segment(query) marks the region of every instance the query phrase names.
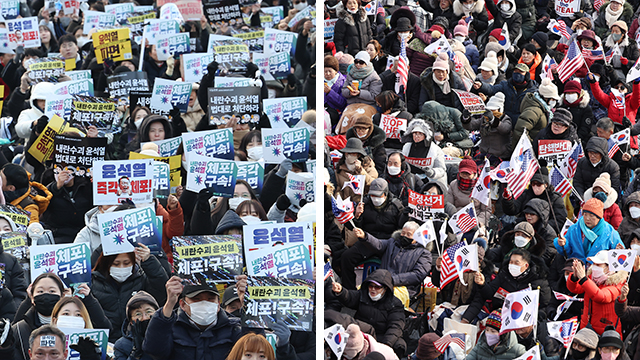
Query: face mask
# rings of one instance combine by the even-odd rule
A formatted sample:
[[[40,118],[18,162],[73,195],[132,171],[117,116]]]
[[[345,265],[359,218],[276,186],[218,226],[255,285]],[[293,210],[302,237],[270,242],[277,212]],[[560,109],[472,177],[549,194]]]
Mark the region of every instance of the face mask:
[[[600,75],[594,74],[594,79],[595,77],[596,82],[599,82],[600,78]]]
[[[191,309],[191,314],[190,318],[198,325],[203,326],[207,326],[213,324],[217,322],[218,304],[212,302],[206,301],[200,301],[188,305]]]
[[[603,269],[601,267],[597,266],[594,265],[592,268],[592,277],[597,283],[601,283],[602,282],[606,279],[607,275],[605,274]]]
[[[249,159],[256,161],[262,158],[263,154],[263,147],[261,146],[256,146],[247,150],[248,154],[247,154]]]
[[[455,36],[455,39],[460,42],[462,43],[463,42],[466,40],[466,37],[462,36]]]
[[[401,167],[397,167],[389,166],[387,168],[390,175],[394,176],[398,175],[401,171]]]
[[[638,251],[640,250],[640,244],[633,244],[631,246],[630,244],[630,248],[633,250]]]
[[[369,293],[370,298],[375,302],[380,300],[382,298],[383,294],[384,293],[381,293],[375,296],[371,296]]]
[[[371,197],[372,203],[377,207],[381,206],[384,203],[385,199],[386,198],[378,197]]]
[[[578,359],[585,359],[589,353],[591,351],[588,349],[584,351],[580,351],[573,349],[572,350],[572,354],[573,358]]]
[[[493,346],[498,343],[500,339],[500,335],[498,334],[493,334],[485,332],[486,339],[489,346]]]
[[[594,194],[593,197],[598,199],[604,203],[607,199],[607,194],[603,192],[598,192]]]
[[[405,236],[401,236],[400,239],[400,244],[402,248],[409,246],[413,241],[414,240]]]
[[[356,14],[358,11],[358,9],[353,10],[347,9],[348,12],[352,14]]]
[[[526,238],[522,236],[515,236],[514,241],[516,247],[521,248],[525,246],[529,243],[529,239]]]
[[[639,218],[640,216],[640,208],[634,207],[629,207],[629,211],[632,218]]]
[[[129,277],[133,274],[132,273],[133,266],[128,266],[130,267],[111,267],[110,270],[110,274],[113,279],[120,283],[124,282]]]
[[[463,7],[467,10],[471,10],[473,8],[474,4],[472,3],[470,4],[463,4]]]
[[[248,200],[248,199],[241,197],[235,197],[229,199],[229,205],[230,209],[235,211],[237,208],[243,201]]]
[[[568,280],[568,278],[572,275],[564,275],[565,281],[566,283]]]
[[[548,106],[551,108],[555,108],[557,104],[557,101],[555,99],[551,99],[550,101],[549,99]]]
[[[348,165],[354,164],[358,157],[355,155],[346,155],[345,158],[345,163]]]
[[[613,33],[612,35],[612,39],[616,42],[617,42],[621,39],[622,35],[623,34],[617,34]]]
[[[299,3],[294,5],[294,9],[300,11],[306,8],[307,7],[307,3],[305,2],[301,2]]]
[[[513,264],[509,264],[509,271],[510,273],[514,278],[519,276],[523,273],[520,266]]]
[[[579,28],[576,32],[578,36],[582,34],[584,30],[580,29]]]
[[[569,103],[573,103],[577,101],[578,99],[578,94],[575,93],[565,94],[565,100]]]
[[[77,39],[77,44],[79,48],[81,48],[88,43],[92,41],[91,40],[89,37],[83,36],[78,38]]]
[[[601,353],[601,359],[604,360],[616,360],[618,356],[618,354],[610,353]]]
[[[525,81],[525,77],[523,74],[517,73],[514,72],[512,76],[513,81],[516,83],[520,84],[524,82]]]
[[[62,315],[58,317],[57,323],[57,327],[79,329],[84,329],[85,327],[85,322],[83,318],[78,316],[68,316]]]
[[[60,295],[54,294],[47,293],[35,296],[34,296],[33,300],[35,305],[34,305],[37,312],[42,315],[47,317],[51,316],[52,311],[55,305],[60,299]]]
[[[136,126],[136,129],[139,129],[142,123],[144,118],[137,120],[134,121],[134,125]]]
[[[59,18],[61,25],[62,23],[63,28],[67,28],[69,25],[71,21],[71,18],[66,16]]]
[[[501,10],[506,12],[507,10],[508,12],[511,8],[511,4],[507,3],[502,3],[501,6]]]
[[[259,218],[254,216],[250,216],[244,216],[240,218],[247,224],[251,224],[260,223],[262,220]]]
[[[410,38],[411,34],[410,32],[402,32],[404,33],[399,33],[400,37],[404,39]]]
[[[241,310],[239,309],[236,310],[230,313],[230,315],[240,318],[241,316]]]
[[[368,132],[363,135],[358,135],[358,138],[362,139],[367,137],[368,136]]]

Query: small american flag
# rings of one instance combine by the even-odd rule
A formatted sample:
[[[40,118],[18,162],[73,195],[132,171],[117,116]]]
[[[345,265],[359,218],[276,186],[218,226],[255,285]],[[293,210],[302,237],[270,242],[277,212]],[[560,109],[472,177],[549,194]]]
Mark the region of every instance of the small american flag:
[[[400,42],[401,42],[400,54],[399,55],[397,67],[397,75],[399,79],[399,85],[404,87],[403,91],[406,93],[407,84],[408,78],[408,59],[406,53],[406,42],[403,38]]]
[[[578,321],[576,317],[566,320],[562,322],[561,333],[562,338],[564,347],[567,348],[570,346],[577,331],[578,327]]]
[[[565,176],[555,166],[551,173],[550,178],[550,182],[556,192],[560,193],[564,197],[571,192],[572,188],[571,184]]]
[[[609,138],[608,141],[609,150],[608,151],[608,155],[611,159],[619,150],[620,152],[620,148],[617,142],[611,138]]]
[[[510,190],[512,191],[514,199],[519,197],[524,191],[530,180],[539,168],[537,160],[533,154],[533,150],[527,134],[524,132],[513,154],[510,162],[513,166],[514,171],[507,174],[506,178]]]
[[[332,203],[332,211],[336,218],[341,224],[345,224],[354,218],[353,212],[354,210],[353,205],[348,198],[343,202],[340,196],[338,194],[338,200],[332,197],[331,199]]]
[[[464,350],[466,350],[465,339],[465,334],[454,333],[448,334],[444,336],[432,344],[439,352],[444,353],[445,349],[453,342],[459,346]]]
[[[477,220],[473,206],[471,206],[464,212],[459,216],[457,221],[460,229],[464,232],[468,232],[474,227],[478,225]]]
[[[442,257],[442,265],[440,276],[440,289],[444,288],[447,284],[454,280],[458,278],[455,264],[453,260],[454,259],[456,250],[462,247],[466,246],[466,242],[462,241],[458,243],[453,245],[446,249]]]
[[[330,261],[324,264],[324,281],[325,281],[330,278],[333,278],[333,272]]]
[[[566,177],[570,179],[574,177],[577,168],[577,164],[580,159],[584,157],[583,149],[579,142],[574,145],[571,153],[566,157],[561,164],[561,169],[563,173]]]
[[[558,68],[558,74],[561,81],[565,82],[578,70],[585,64],[584,58],[575,40],[570,44],[567,53],[565,57],[560,64]]]
[[[384,7],[382,5],[382,1],[378,1],[378,7],[377,5],[376,15],[379,14],[381,14],[383,16],[387,15],[385,13]]]
[[[570,39],[570,36],[574,33],[571,29],[567,27],[565,22],[562,20],[558,20],[552,19],[547,27],[551,32],[557,35],[560,35],[566,38],[566,39]]]
[[[599,11],[599,9],[605,2],[605,0],[595,0],[594,3],[594,9],[597,11]]]
[[[600,47],[596,48],[598,49],[592,50],[588,49],[584,49],[582,50],[582,54],[585,59],[596,61],[597,60],[601,60],[605,59],[603,49]]]
[[[614,107],[620,110],[624,111],[625,109],[625,94],[616,89],[611,88],[611,94],[614,95],[613,104]]]

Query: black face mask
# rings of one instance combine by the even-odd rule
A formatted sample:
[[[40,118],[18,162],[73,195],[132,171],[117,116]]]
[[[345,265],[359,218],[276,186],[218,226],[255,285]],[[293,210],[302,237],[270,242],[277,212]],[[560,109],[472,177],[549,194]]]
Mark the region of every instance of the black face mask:
[[[34,296],[33,300],[34,302],[36,311],[40,314],[47,317],[51,316],[52,311],[55,305],[60,299],[60,295],[54,294],[46,293],[40,295]]]
[[[405,236],[400,236],[400,246],[404,248],[405,247],[409,246],[413,241],[414,240]]]
[[[234,311],[229,314],[235,317],[240,318],[241,318],[241,309],[238,309]]]
[[[573,349],[572,350],[572,354],[575,359],[585,359],[590,352],[590,350],[588,349],[584,351],[580,351]]]

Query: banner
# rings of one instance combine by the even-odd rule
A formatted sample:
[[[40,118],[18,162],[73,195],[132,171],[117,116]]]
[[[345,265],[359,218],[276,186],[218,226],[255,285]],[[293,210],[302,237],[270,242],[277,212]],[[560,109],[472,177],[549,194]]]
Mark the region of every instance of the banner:
[[[28,151],[33,157],[41,163],[50,159],[54,149],[54,140],[56,135],[63,132],[67,128],[67,124],[63,119],[58,116],[53,116],[48,123],[43,131],[37,138],[34,144],[32,144]]]
[[[130,13],[134,12],[134,3],[119,3],[117,4],[110,4],[105,6],[105,13],[113,15],[116,17],[116,22],[122,24],[126,21],[126,19]]]
[[[38,245],[34,245],[29,248],[31,260],[30,273],[32,282],[41,274],[47,272],[56,273],[65,284],[70,287],[74,284],[86,283],[90,285],[91,281],[91,251],[89,243],[78,243],[76,244]]]
[[[300,97],[294,97],[270,99],[264,99],[263,102],[264,112],[269,119],[272,128],[290,128],[296,125],[300,120],[303,114],[307,109],[307,98],[305,95]]]
[[[192,89],[192,84],[164,79],[160,78],[156,78],[154,84],[151,99],[151,109],[157,109],[163,111],[170,111],[175,107],[179,108],[180,112],[186,113],[188,107],[189,99]]]
[[[386,132],[387,139],[400,139],[402,132],[406,131],[407,123],[406,119],[397,118],[390,115],[381,114],[380,121],[380,128]]]
[[[277,243],[288,244],[301,243],[311,247],[311,252],[313,248],[313,230],[311,222],[297,222],[293,223],[286,223],[268,224],[262,223],[247,225],[243,227],[243,244],[247,251],[252,251],[264,247],[272,248],[270,247]]]
[[[101,161],[105,159],[105,154],[107,143],[107,137],[92,138],[86,137],[82,138],[70,137],[62,135],[56,135],[54,141],[54,155],[53,159],[58,168],[71,167],[75,176],[80,176],[91,177],[91,168],[95,161]]]
[[[4,0],[0,2],[0,13],[3,19],[8,20],[17,18],[20,14],[20,1],[16,0]]]
[[[259,276],[279,278],[297,278],[309,280],[313,280],[311,258],[308,247],[301,244],[281,246],[267,247],[251,251],[245,251],[245,256],[247,267],[248,276]]]
[[[120,116],[116,109],[116,104],[110,100],[98,97],[93,97],[78,95],[73,95],[70,121],[69,119],[70,126],[82,130],[86,132],[90,126],[94,126],[99,130],[107,133],[111,133],[120,131]]]
[[[32,17],[22,18],[4,21],[8,30],[9,46],[12,50],[22,45],[25,48],[39,48],[41,44],[38,22],[38,18],[36,16]]]
[[[208,22],[216,25],[225,24],[231,25],[242,24],[242,14],[240,9],[239,0],[203,0],[202,4],[204,13],[207,18]]]
[[[633,250],[616,249],[614,250],[609,250],[607,253],[609,270],[610,272],[625,271],[629,273],[633,272],[633,268],[635,260],[636,252]]]
[[[539,301],[539,289],[533,290],[523,290],[516,292],[509,293],[506,297],[502,309],[502,319],[500,333],[501,335],[509,330],[517,329],[537,324]]]
[[[149,84],[146,72],[138,71],[133,72],[126,72],[112,75],[107,77],[108,91],[110,98],[119,98],[124,97],[128,98],[130,91],[135,91],[146,92],[150,91]]]
[[[580,11],[580,4],[581,0],[555,0],[555,11],[559,17],[567,17],[572,18],[573,14]]]
[[[473,114],[483,114],[485,111],[485,104],[483,100],[476,94],[456,89],[452,89],[458,97],[464,108]]]
[[[208,188],[214,196],[233,198],[237,177],[237,167],[235,161],[222,160],[196,155],[190,155],[188,158],[187,176],[186,189],[197,193],[204,188]]]
[[[271,164],[280,164],[286,157],[293,162],[302,162],[307,160],[309,155],[309,132],[306,128],[296,129],[292,129],[288,131],[284,131],[281,129],[271,129],[265,128],[261,130],[262,142],[264,150],[263,156],[266,163]]]
[[[102,29],[109,28],[115,26],[116,22],[116,17],[115,15],[97,11],[87,11],[83,12],[84,16],[83,33],[88,35],[93,28]]]
[[[200,21],[200,20],[204,14],[203,11],[203,6],[200,0],[161,0],[156,3],[159,8],[168,3],[174,3],[177,7],[185,21]]]
[[[63,61],[59,59],[49,58],[41,58],[37,59],[33,59],[25,60],[29,70],[28,77],[35,82],[47,81],[54,82],[61,76],[65,74],[65,65]]]
[[[243,180],[247,182],[256,193],[261,193],[263,185],[264,179],[264,165],[262,162],[240,161],[236,161],[237,169],[237,180]]]
[[[134,204],[145,203],[150,203],[152,200],[153,186],[153,160],[147,159],[135,160],[101,161],[94,162],[93,173],[93,189],[94,205],[118,205],[124,200],[130,199]]]
[[[208,88],[208,112],[210,125],[216,125],[227,124],[231,117],[231,113],[236,113],[239,117],[239,123],[252,123],[257,124],[260,120],[260,115],[262,111],[262,105],[260,95],[261,89],[258,87],[247,87],[243,88]]]
[[[109,329],[74,329],[61,327],[59,328],[66,336],[66,347],[68,350],[68,355],[67,360],[80,360],[80,353],[77,352],[69,347],[69,345],[78,344],[79,338],[82,337],[90,337],[98,346],[102,352],[101,360],[106,360],[109,333]]]
[[[297,173],[289,170],[286,180],[285,194],[290,200],[292,205],[296,207],[300,207],[300,201],[304,199],[308,202],[315,202],[315,189],[314,174],[309,172]]]
[[[184,133],[181,136],[183,143],[183,147],[184,153],[188,160],[190,156],[194,154],[209,157],[221,159],[232,160],[234,159],[234,155],[233,132],[231,128],[223,128],[225,129],[192,132]]]
[[[335,31],[335,25],[338,19],[336,18],[334,19],[330,19],[324,20],[324,38],[325,42],[332,42],[333,40],[334,35]]]
[[[102,64],[106,58],[114,61],[131,60],[133,59],[131,46],[131,42],[129,38],[129,34],[130,30],[126,28],[115,29],[105,30],[93,33],[92,37],[97,63]],[[126,4],[116,4],[119,5],[134,5],[131,3]],[[115,19],[118,19],[117,14]]]
[[[159,61],[165,61],[171,56],[183,54],[191,52],[190,43],[190,35],[187,33],[177,33],[179,34],[161,35],[156,39],[156,47],[157,57]]]
[[[162,157],[173,156],[177,154],[177,150],[182,142],[182,137],[176,137],[172,138],[163,140],[153,141],[159,148],[159,155]],[[145,143],[141,143],[141,148],[144,147]]]
[[[435,151],[435,149],[431,148],[430,149],[426,158],[420,158],[406,157],[405,159],[408,164],[420,168],[425,168],[429,167],[430,168],[434,166],[435,156],[436,156]]]
[[[208,73],[207,67],[209,63],[213,62],[214,54],[193,53],[191,54],[185,54],[181,55],[181,63],[182,69],[181,73],[185,82],[199,82],[202,78],[202,77]]]
[[[292,32],[273,29],[268,28],[265,29],[264,52],[265,54],[270,55],[281,52],[290,53],[291,56],[295,56],[295,50],[297,39],[297,34]]]
[[[550,163],[558,164],[572,151],[573,146],[570,140],[538,140],[538,158],[543,159]]]
[[[155,211],[153,207],[145,207],[143,208],[132,209],[106,213],[98,213],[97,217],[103,253],[105,256],[123,253],[133,252],[138,244],[144,244],[150,249],[152,254],[160,254],[162,241],[159,227],[157,223]]]
[[[183,236],[175,237],[171,240],[173,256],[173,269],[175,274],[184,279],[188,279],[195,284],[206,284],[214,286],[220,283],[236,283],[235,276],[243,273],[242,242],[240,236],[232,235],[202,235],[200,236]]]
[[[433,213],[444,213],[444,195],[424,195],[409,189],[408,206],[410,210],[409,216],[421,221],[425,221],[433,218]]]
[[[273,324],[277,322],[284,322],[291,330],[304,331],[313,331],[315,282],[298,279],[291,279],[264,277],[249,277],[247,292],[245,296],[246,311],[242,313],[242,326],[252,328],[273,328]]]
[[[30,213],[13,205],[7,204],[4,205],[0,205],[0,217],[5,217],[12,220],[14,223],[15,227],[11,227],[11,231],[17,231],[21,232],[26,233],[30,220]],[[0,224],[4,225],[0,219]]]
[[[270,56],[268,61],[269,63],[269,71],[276,80],[285,79],[291,74],[291,58],[289,53],[285,52],[279,52]]]
[[[174,193],[177,186],[180,186],[181,182],[181,168],[182,164],[180,155],[157,157],[141,154],[137,152],[129,152],[129,160],[146,159],[150,159],[154,160],[154,164],[157,162],[161,162],[165,163],[169,165],[170,173],[169,181],[171,188],[171,192]]]

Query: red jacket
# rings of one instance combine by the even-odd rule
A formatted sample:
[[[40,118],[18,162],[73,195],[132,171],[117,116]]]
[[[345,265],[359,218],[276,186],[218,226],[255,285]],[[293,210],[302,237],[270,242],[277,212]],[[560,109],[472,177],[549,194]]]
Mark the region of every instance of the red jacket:
[[[589,322],[598,334],[602,335],[606,326],[609,325],[615,326],[617,331],[622,335],[621,330],[621,324],[615,312],[615,301],[621,293],[621,289],[627,278],[628,273],[624,271],[619,271],[609,275],[605,283],[599,286],[591,279],[591,269],[588,272],[588,279],[581,284],[573,281],[573,274],[567,281],[567,286],[568,290],[576,294],[584,293],[584,309],[582,313],[580,324],[580,328],[584,328]]]
[[[617,204],[613,203],[609,208],[604,209],[604,214],[603,219],[604,217],[605,221],[612,225],[615,230],[619,230],[618,229],[623,219],[623,215],[622,217],[621,211]]]
[[[162,248],[167,255],[168,260],[171,265],[173,265],[173,255],[169,240],[176,236],[182,236],[184,233],[184,225],[183,212],[179,202],[177,207],[171,210],[167,210],[158,202],[156,210],[156,215],[163,217],[162,242]]]
[[[639,107],[640,107],[640,83],[633,83],[632,93],[625,95],[625,111],[621,110],[614,106],[614,95],[604,93],[601,89],[598,82],[591,84],[590,85],[593,95],[598,102],[608,110],[608,116],[614,123],[622,124],[623,120],[623,116],[626,116],[632,124],[635,124],[636,115]],[[633,136],[631,139],[631,148],[638,149],[637,136]]]

